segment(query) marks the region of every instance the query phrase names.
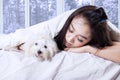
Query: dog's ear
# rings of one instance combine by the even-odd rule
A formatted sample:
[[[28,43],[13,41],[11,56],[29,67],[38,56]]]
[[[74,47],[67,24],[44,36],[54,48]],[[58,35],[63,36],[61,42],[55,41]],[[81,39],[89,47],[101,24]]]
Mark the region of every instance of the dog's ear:
[[[54,52],[53,48],[48,48],[50,55],[50,57],[53,57],[54,56]]]

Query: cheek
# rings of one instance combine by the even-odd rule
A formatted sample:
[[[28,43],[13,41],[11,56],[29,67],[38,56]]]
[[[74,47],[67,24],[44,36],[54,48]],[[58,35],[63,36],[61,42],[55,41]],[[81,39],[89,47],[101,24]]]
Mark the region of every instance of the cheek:
[[[73,46],[76,47],[81,47],[88,43],[88,41],[82,42],[80,42],[76,40],[77,41],[75,41]]]
[[[80,47],[84,45],[85,44],[77,41],[73,43],[75,44],[72,46],[76,47]]]
[[[69,33],[68,30],[65,36],[65,40],[66,39],[69,37]]]

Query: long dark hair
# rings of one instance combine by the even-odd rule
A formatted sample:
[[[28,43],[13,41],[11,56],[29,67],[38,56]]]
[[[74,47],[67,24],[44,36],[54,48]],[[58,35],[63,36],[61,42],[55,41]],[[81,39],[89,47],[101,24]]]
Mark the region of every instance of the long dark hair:
[[[112,44],[112,40],[110,36],[110,34],[106,20],[107,20],[107,16],[103,8],[98,8],[95,6],[90,5],[88,6],[84,6],[80,8],[79,8],[72,13],[68,18],[65,23],[63,27],[57,36],[54,38],[57,44],[59,49],[62,50],[65,48],[64,42],[65,36],[66,33],[68,29],[70,24],[74,17],[79,15],[84,17],[88,22],[90,26],[91,30],[92,37],[91,41],[86,44],[90,45],[94,47],[101,48],[102,48],[106,46],[111,46]]]

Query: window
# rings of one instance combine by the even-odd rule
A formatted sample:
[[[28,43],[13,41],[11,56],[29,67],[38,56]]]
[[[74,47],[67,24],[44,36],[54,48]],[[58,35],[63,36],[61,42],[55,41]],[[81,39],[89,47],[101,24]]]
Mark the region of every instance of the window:
[[[43,21],[48,20],[60,14],[65,11],[66,11],[80,7],[84,5],[88,5],[90,4],[104,7],[108,15],[110,21],[114,24],[119,28],[118,26],[120,22],[120,19],[118,15],[120,15],[120,14],[118,14],[120,10],[119,9],[119,5],[120,5],[118,0],[0,0],[0,21],[1,19],[0,28],[0,32],[3,33],[8,33],[13,32],[17,29],[27,27],[33,25],[34,25]]]
[[[22,28],[25,26],[25,9],[24,11],[25,7],[24,9],[25,5],[25,4],[24,0],[3,0],[3,33],[6,33],[13,32],[17,29]]]
[[[52,18],[52,17],[56,16],[56,0],[30,0],[30,25],[33,25],[38,23]]]

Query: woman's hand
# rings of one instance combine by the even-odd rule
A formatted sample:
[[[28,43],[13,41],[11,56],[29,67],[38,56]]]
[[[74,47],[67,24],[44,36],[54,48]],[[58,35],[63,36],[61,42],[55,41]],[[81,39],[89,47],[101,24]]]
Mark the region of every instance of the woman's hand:
[[[65,48],[64,50],[66,51],[79,53],[88,53],[88,52],[93,54],[97,54],[95,53],[99,50],[98,49],[88,45],[84,45],[86,46],[75,48]]]
[[[75,52],[80,53],[87,53],[88,52],[97,56],[105,59],[110,60],[112,61],[120,64],[120,42],[115,42],[114,41],[113,46],[110,46],[100,49],[87,45],[82,47],[76,48],[66,48],[65,51]]]
[[[81,47],[77,48],[66,48],[63,50],[70,52],[82,53],[86,52],[85,49],[85,47]]]

